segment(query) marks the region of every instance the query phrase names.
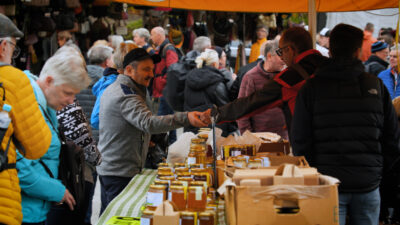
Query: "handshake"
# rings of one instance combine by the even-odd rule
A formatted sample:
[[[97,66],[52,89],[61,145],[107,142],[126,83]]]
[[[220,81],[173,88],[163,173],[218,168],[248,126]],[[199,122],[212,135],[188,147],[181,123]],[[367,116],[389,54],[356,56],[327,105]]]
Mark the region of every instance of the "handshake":
[[[191,125],[195,127],[207,127],[212,122],[211,119],[211,108],[203,112],[194,111],[192,112],[188,112],[188,118]]]

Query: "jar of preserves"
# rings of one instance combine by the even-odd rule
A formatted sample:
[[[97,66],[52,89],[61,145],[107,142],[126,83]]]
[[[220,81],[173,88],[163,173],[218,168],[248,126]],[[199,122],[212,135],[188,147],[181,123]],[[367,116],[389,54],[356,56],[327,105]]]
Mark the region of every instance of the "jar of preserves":
[[[195,168],[203,168],[204,167],[203,164],[194,164],[190,165],[189,169],[190,167],[190,171],[191,170]]]
[[[172,168],[168,167],[159,167],[158,169],[158,173],[173,173]]]
[[[243,157],[239,158],[239,157],[237,158],[233,158],[232,160],[235,167],[241,168],[245,168],[247,167],[246,158],[241,158]]]
[[[194,150],[190,149],[190,151],[188,155],[187,162],[188,166],[191,167],[191,165],[196,164],[196,152]]]
[[[198,218],[198,224],[196,225],[217,225],[216,220],[216,215],[214,211],[206,211],[204,212],[200,212]]]
[[[197,218],[195,217],[197,217],[197,213],[193,212],[181,212],[180,217],[180,225],[196,225]]]
[[[205,146],[201,145],[191,145],[190,150],[191,153],[192,151],[192,155],[194,155],[196,159],[196,164],[205,164],[206,162],[206,153]],[[190,155],[190,153],[188,154]]]
[[[187,206],[189,211],[204,211],[206,207],[207,202],[207,198],[206,191],[204,187],[205,186],[189,186],[188,191],[188,199]]]
[[[162,204],[163,201],[166,200],[167,195],[166,197],[167,192],[166,191],[166,187],[162,185],[150,185],[149,189],[147,193],[147,203],[148,203],[150,208],[153,209],[155,209],[158,205]]]
[[[169,186],[170,185],[172,180],[173,182],[175,180],[175,176],[164,176],[157,178],[161,181],[168,181]]]
[[[177,180],[183,183],[184,186],[188,187],[190,182],[191,182],[194,180],[190,177],[178,177]]]
[[[189,172],[189,168],[185,167],[177,167],[179,168],[175,168],[175,174],[178,175],[180,173],[185,172]]]
[[[155,180],[154,183],[156,185],[162,185],[166,187],[168,191],[169,183],[167,180]]]
[[[183,168],[187,167],[185,163],[174,163],[174,167],[175,169],[178,168]]]
[[[158,166],[158,168],[163,167],[169,167],[169,164],[167,163],[159,163]]]
[[[183,186],[171,186],[170,189],[169,200],[173,202],[176,207],[176,208],[178,211],[182,211],[186,209],[186,194],[185,187]]]
[[[248,168],[259,168],[263,167],[263,161],[261,160],[254,159],[250,159],[248,164]]]
[[[164,177],[174,177],[174,174],[171,172],[165,172],[161,171],[163,172],[158,172],[157,174],[157,178]]]
[[[183,182],[181,181],[172,181],[171,184],[171,186],[184,186]]]
[[[142,215],[140,219],[140,224],[143,225],[153,225],[153,219],[154,211],[146,210],[145,209],[142,213]]]

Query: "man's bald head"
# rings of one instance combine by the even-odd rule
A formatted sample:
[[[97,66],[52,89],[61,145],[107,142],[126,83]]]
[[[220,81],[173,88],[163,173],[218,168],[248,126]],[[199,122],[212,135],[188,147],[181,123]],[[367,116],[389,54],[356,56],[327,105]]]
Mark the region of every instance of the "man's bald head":
[[[160,46],[164,41],[166,39],[165,35],[165,31],[162,27],[158,26],[159,27],[154,27],[151,31],[151,39],[156,46]]]

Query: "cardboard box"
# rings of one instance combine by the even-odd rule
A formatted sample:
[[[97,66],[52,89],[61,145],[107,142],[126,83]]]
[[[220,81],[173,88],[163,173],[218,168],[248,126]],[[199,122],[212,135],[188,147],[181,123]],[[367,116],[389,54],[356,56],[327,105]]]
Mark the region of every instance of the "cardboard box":
[[[158,206],[154,213],[153,220],[153,224],[156,225],[179,225],[180,219],[180,213],[173,210],[173,206],[172,205],[169,201],[165,201],[160,205]]]
[[[273,167],[269,168],[249,169],[236,169],[233,175],[232,179],[235,184],[238,185],[240,184],[241,180],[246,179],[260,179],[261,183],[262,186],[273,185],[273,178],[276,173],[277,168],[279,167]],[[310,168],[299,168],[304,177],[304,184],[307,185],[315,185],[319,184],[319,175],[317,170],[318,169],[309,167]]]
[[[284,142],[276,143],[270,143],[262,142],[258,152],[263,152],[278,153],[282,153],[286,155],[290,153],[290,143],[286,140],[282,141]]]
[[[329,176],[318,175],[318,185],[280,185],[258,186],[228,186],[225,195],[227,220],[229,225],[289,225],[293,224],[300,225],[339,225],[338,206],[338,195],[337,186],[338,180]],[[271,169],[267,172],[272,184],[273,177],[277,169]],[[310,173],[316,171],[314,168],[304,168],[302,172]],[[237,170],[237,172],[242,172],[242,170]],[[309,170],[314,169],[314,171]]]

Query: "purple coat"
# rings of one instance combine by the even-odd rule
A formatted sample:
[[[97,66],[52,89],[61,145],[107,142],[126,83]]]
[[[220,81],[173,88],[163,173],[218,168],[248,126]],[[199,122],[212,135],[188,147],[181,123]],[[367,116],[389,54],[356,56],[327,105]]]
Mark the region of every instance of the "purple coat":
[[[243,134],[246,130],[250,130],[252,132],[273,132],[278,134],[282,136],[282,138],[288,139],[288,133],[284,115],[282,109],[278,107],[274,107],[276,108],[269,109],[257,114],[250,117],[238,119],[237,122],[241,133]],[[243,79],[241,84],[238,98],[246,97],[256,91],[262,89],[263,85],[269,80],[273,79],[273,77],[278,73],[270,73],[266,72],[263,68],[263,60],[258,65],[246,73]]]

